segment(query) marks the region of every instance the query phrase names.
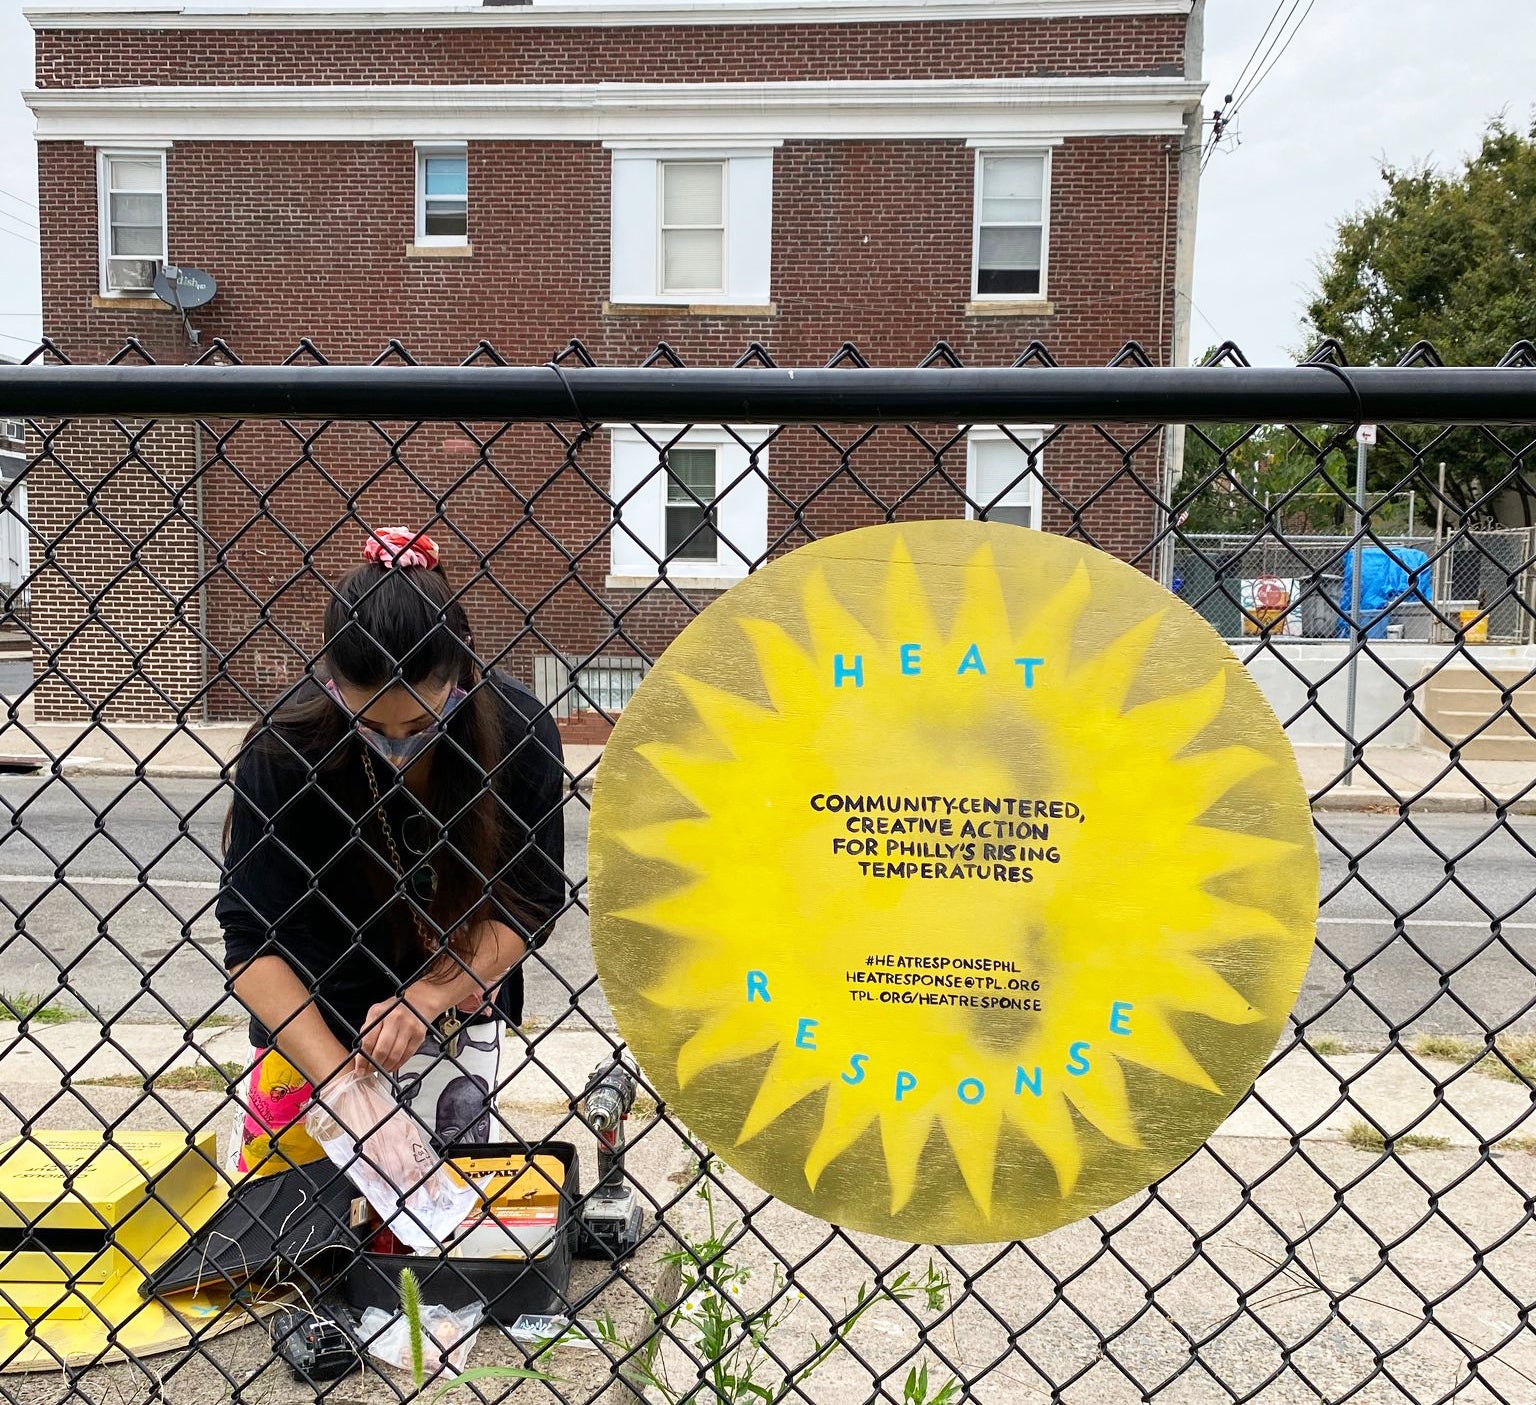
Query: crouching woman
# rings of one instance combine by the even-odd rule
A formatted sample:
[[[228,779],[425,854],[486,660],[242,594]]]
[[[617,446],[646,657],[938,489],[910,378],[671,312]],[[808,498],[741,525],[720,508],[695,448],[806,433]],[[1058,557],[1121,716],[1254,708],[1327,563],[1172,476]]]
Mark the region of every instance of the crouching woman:
[[[480,671],[467,618],[427,537],[389,528],[369,535],[362,563],[336,585],[325,612],[323,653],[314,671],[248,737],[236,765],[218,909],[233,992],[250,1014],[252,1053],[234,1168],[241,1172],[272,1172],[319,1157],[301,1122],[311,1099],[347,1070],[379,1070],[438,1143],[486,1141],[499,1082],[505,1020],[522,1020],[524,956],[546,936],[567,899],[563,865],[563,762],[557,729],[530,692],[501,671]]]

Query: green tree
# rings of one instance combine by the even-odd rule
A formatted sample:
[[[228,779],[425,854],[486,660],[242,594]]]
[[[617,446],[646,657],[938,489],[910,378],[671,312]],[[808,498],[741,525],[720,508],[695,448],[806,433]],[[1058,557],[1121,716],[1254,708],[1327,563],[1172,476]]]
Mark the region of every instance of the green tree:
[[[1289,536],[1318,534],[1333,535],[1349,531],[1354,468],[1353,448],[1338,446],[1339,426],[1220,423],[1188,426],[1184,438],[1182,472],[1172,505],[1181,531],[1186,534],[1252,535],[1261,531]],[[1403,495],[1374,505],[1372,525],[1379,532],[1407,530],[1407,497]],[[1208,348],[1198,364],[1229,365],[1221,348]]]
[[[1329,432],[1315,427],[1234,424],[1191,426],[1185,435],[1183,470],[1174,503],[1183,533],[1253,534],[1261,529],[1292,536],[1347,530],[1351,468],[1345,455],[1330,446]]]
[[[1382,165],[1383,196],[1339,224],[1335,247],[1319,267],[1319,285],[1307,308],[1305,324],[1310,335],[1337,339],[1352,365],[1394,364],[1421,341],[1431,342],[1445,364],[1494,365],[1519,343],[1536,337],[1536,123],[1524,134],[1497,120],[1487,129],[1478,152],[1446,176],[1423,164],[1406,169]],[[1433,489],[1439,460],[1446,461],[1448,497],[1460,508],[1486,513],[1500,490],[1514,490],[1527,525],[1532,521],[1533,494],[1529,474],[1518,472],[1511,458],[1530,444],[1536,429],[1525,425],[1487,432],[1464,428],[1437,439],[1432,429],[1399,428],[1407,447],[1388,443],[1372,457],[1371,489],[1416,486],[1422,495]]]

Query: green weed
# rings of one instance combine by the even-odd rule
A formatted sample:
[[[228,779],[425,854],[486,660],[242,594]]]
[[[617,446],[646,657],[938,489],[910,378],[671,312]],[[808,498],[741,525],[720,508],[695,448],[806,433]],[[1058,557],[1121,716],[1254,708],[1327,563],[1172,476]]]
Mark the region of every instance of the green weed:
[[[54,998],[33,993],[20,993],[12,994],[0,992],[0,1005],[8,1018],[33,1025],[48,1025],[69,1022],[85,1018],[84,1012],[70,1009],[49,1003]]]

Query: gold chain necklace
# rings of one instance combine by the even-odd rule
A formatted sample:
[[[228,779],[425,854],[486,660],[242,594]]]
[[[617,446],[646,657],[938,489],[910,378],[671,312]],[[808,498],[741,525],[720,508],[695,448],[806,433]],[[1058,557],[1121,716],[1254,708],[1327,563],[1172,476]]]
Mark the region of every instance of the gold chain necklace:
[[[406,890],[405,873],[399,850],[386,812],[368,748],[365,744],[361,749],[364,768],[376,813],[383,831],[390,857],[401,887],[401,895],[408,904],[425,955],[434,945],[418,907]],[[456,1058],[459,1052],[463,1020],[457,1008],[451,1008],[429,1023],[437,1032],[444,1051],[450,1058]]]

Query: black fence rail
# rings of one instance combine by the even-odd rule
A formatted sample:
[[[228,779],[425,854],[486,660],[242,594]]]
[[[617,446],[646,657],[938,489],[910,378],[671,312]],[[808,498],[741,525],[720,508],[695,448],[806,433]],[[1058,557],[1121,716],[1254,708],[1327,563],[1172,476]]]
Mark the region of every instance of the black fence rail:
[[[1536,415],[1536,356],[1523,345],[1499,368],[1445,368],[1423,347],[1402,367],[1248,368],[1229,346],[1206,368],[1159,370],[1129,347],[1110,368],[1062,368],[1034,347],[1012,368],[966,369],[942,346],[921,369],[874,370],[849,346],[828,367],[779,369],[756,347],[733,369],[686,369],[664,346],[640,369],[595,368],[575,345],[546,367],[508,368],[484,345],[461,368],[415,366],[399,345],[372,367],[328,367],[306,342],[286,367],[243,367],[219,344],[194,366],[64,365],[57,347],[0,374],[0,415],[27,419],[27,466],[4,487],[5,510],[25,504],[26,561],[8,590],[16,648],[2,659],[5,837],[0,1134],[0,1391],[7,1400],[308,1400],[273,1346],[280,1306],[334,1315],[344,1297],[398,1311],[400,1257],[353,1213],[351,1190],[293,1138],[265,1136],[306,1102],[305,1072],[348,1029],[376,1064],[427,1039],[436,1069],[485,1089],[414,1088],[426,1135],[532,1158],[539,1213],[519,1223],[526,1270],[478,1334],[468,1365],[523,1372],[464,1380],[454,1398],[717,1400],[1526,1402],[1536,1397],[1536,863],[1536,666],[1529,428]],[[1287,1037],[1225,1128],[1175,1173],[1120,1206],[1036,1241],[961,1249],[893,1244],[807,1219],[726,1170],[633,1071],[592,966],[585,869],[589,786],[610,724],[669,640],[728,585],[804,542],[874,522],[983,517],[1087,540],[1153,574],[1229,637],[1288,729],[1313,798],[1323,879],[1318,947]],[[336,723],[386,692],[324,700],[342,586],[372,531],[405,524],[395,551],[434,546],[448,581],[429,624],[453,627],[465,718],[510,717],[491,767],[464,725],[443,724],[465,772],[420,800],[378,753],[451,702],[422,685],[379,743]],[[406,982],[395,941],[442,943],[451,893],[466,873],[534,947],[520,965],[526,1002],[502,1028],[339,1008],[336,985]],[[487,1293],[463,1256],[420,1261],[428,1317]],[[416,1390],[407,1345],[401,1363],[318,1387],[322,1399],[406,1398]],[[231,1185],[260,1205],[167,1263],[164,1245],[202,1224]],[[484,800],[507,847],[485,851],[464,819]],[[362,1154],[397,1187],[408,1177],[381,1135]],[[367,1117],[332,1086],[315,1098],[362,1134]],[[168,1290],[202,1282],[205,1299],[145,1296],[145,1281]],[[381,1317],[354,1329],[383,1352]]]

